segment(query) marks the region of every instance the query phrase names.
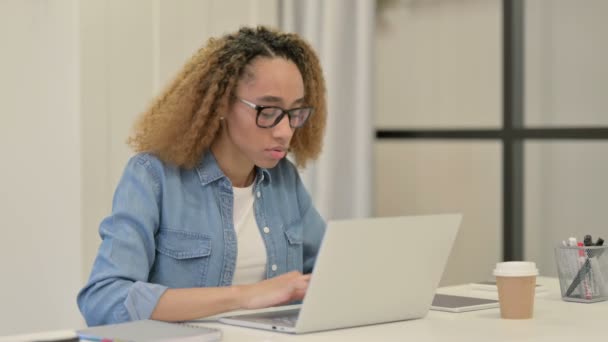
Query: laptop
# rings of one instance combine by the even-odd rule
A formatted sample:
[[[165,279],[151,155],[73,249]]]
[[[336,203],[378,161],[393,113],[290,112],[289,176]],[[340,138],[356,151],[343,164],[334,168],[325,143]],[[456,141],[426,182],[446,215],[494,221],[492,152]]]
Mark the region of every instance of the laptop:
[[[296,334],[422,318],[428,313],[462,219],[461,214],[447,214],[426,216],[392,217],[329,221],[305,297],[299,309],[283,310],[223,317],[218,321],[227,324]]]

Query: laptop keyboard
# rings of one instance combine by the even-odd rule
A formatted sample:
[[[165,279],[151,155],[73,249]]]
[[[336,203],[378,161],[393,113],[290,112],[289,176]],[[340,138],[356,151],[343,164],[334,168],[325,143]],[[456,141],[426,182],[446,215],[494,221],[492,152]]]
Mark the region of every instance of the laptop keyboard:
[[[249,321],[277,326],[290,327],[295,327],[299,313],[299,310],[295,309],[297,310],[292,310],[272,312],[249,315],[245,317],[240,317]]]

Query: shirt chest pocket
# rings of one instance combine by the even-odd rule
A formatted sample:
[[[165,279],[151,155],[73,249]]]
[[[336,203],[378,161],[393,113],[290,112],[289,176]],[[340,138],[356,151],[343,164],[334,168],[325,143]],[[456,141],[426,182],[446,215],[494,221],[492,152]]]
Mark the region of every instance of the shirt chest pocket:
[[[301,272],[303,271],[303,226],[301,221],[299,221],[285,226],[285,235],[287,242],[287,264],[288,270],[297,270]]]
[[[176,288],[205,286],[208,268],[212,250],[210,237],[202,234],[184,231],[165,229],[161,229],[156,238],[156,254],[155,269],[159,272],[154,272],[156,277],[155,281],[167,286]]]

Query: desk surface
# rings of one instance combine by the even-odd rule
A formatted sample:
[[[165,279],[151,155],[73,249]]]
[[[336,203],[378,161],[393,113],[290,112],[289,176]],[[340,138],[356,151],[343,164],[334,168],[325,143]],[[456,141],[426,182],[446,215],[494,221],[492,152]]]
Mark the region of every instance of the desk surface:
[[[529,320],[510,320],[500,319],[499,308],[460,313],[432,311],[422,319],[300,335],[293,335],[231,326],[218,323],[198,322],[192,324],[220,328],[223,332],[223,341],[231,342],[236,341],[268,342],[275,341],[309,341],[313,342],[338,341],[446,341],[454,342],[495,341],[571,341],[582,338],[600,341],[606,339],[606,329],[604,325],[608,318],[608,301],[590,304],[566,302],[561,300],[557,279],[539,277],[538,283],[545,285],[549,291],[537,294],[535,302],[534,318]],[[438,293],[475,296],[489,298],[496,298],[497,294],[493,292],[475,290],[469,284],[438,289]],[[0,341],[28,340],[14,337],[0,337]]]
[[[499,308],[460,313],[432,311],[424,318],[415,320],[315,333],[300,335],[294,335],[230,326],[217,323],[196,323],[204,326],[217,327],[223,330],[224,336],[223,341],[265,341],[314,341],[318,342],[331,341],[448,341],[452,342],[493,341],[572,341],[576,339],[598,337],[597,341],[606,339],[605,327],[608,317],[608,301],[590,304],[566,302],[561,299],[557,279],[540,277],[537,282],[549,288],[547,292],[537,294],[535,302],[534,318],[529,320],[510,320],[500,319]],[[464,295],[489,298],[497,298],[496,292],[474,290],[469,284],[457,286],[440,288],[437,293]]]

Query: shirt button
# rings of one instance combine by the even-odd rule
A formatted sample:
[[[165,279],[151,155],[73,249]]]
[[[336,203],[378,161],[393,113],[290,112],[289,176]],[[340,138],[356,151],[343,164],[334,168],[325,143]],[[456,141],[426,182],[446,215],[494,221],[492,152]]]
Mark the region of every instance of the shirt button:
[[[260,190],[259,192],[258,190],[256,196],[257,194],[257,198],[260,198],[261,196]]]
[[[271,267],[272,271],[276,271],[277,269],[277,265],[275,264],[274,263]]]
[[[264,227],[263,229],[264,233],[268,234],[270,232],[270,228],[268,227]]]

